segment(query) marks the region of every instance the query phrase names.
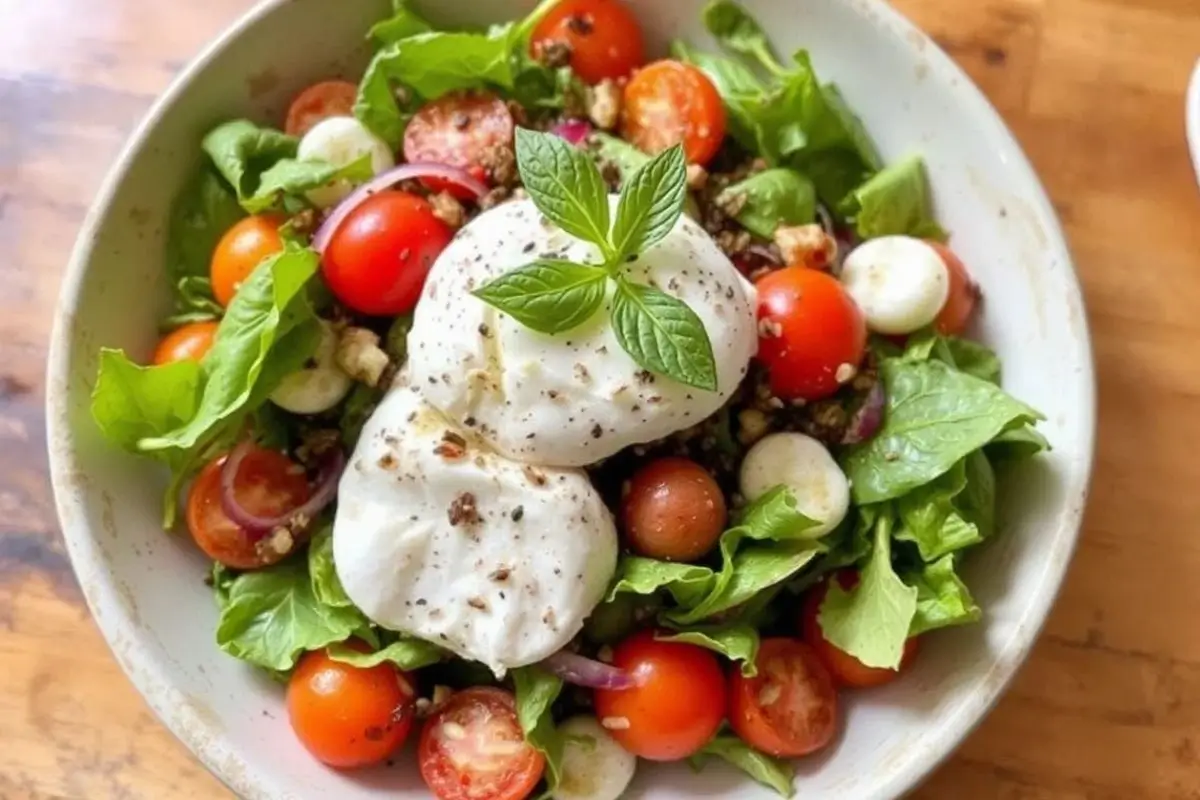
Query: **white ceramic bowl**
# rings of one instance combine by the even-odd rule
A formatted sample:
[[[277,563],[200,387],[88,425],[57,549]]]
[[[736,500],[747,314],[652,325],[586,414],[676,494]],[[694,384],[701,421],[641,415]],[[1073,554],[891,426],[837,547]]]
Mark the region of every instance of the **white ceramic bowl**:
[[[1198,181],[1200,181],[1200,61],[1198,61],[1192,74],[1186,101],[1186,130],[1193,163],[1197,176]]]
[[[216,607],[202,580],[207,564],[185,536],[164,535],[158,525],[163,478],[154,465],[106,447],[90,419],[88,403],[100,346],[124,347],[135,356],[149,356],[168,294],[160,256],[169,201],[200,159],[199,137],[217,121],[243,114],[277,122],[288,96],[316,79],[339,73],[357,78],[365,59],[363,36],[369,24],[387,13],[388,0],[270,0],[229,30],[183,73],[136,131],[88,215],[62,291],[48,373],[49,448],[60,519],[71,557],[90,607],[121,664],[164,722],[235,792],[249,798],[414,798],[427,796],[410,760],[372,774],[348,776],[325,770],[304,752],[287,730],[280,687],[218,651],[213,643]],[[888,158],[922,151],[929,163],[941,220],[954,234],[953,244],[973,270],[987,295],[978,333],[1004,356],[1006,387],[1048,414],[1045,430],[1055,452],[1007,477],[1002,486],[1003,533],[970,559],[965,574],[986,612],[985,624],[930,636],[916,670],[885,690],[849,697],[845,733],[826,756],[801,763],[799,781],[803,798],[893,798],[911,788],[957,745],[993,704],[1028,652],[1056,594],[1071,555],[1086,497],[1094,430],[1093,377],[1083,303],[1059,225],[1035,175],[1002,121],[969,80],[929,39],[878,0],[746,0],[783,49],[809,47],[822,74],[838,82]],[[662,799],[706,796],[771,797],[733,772],[643,765],[629,797]],[[641,19],[658,45],[677,35],[710,45],[699,23],[700,0],[635,0]],[[447,23],[492,22],[526,11],[533,0],[432,0],[420,4]]]

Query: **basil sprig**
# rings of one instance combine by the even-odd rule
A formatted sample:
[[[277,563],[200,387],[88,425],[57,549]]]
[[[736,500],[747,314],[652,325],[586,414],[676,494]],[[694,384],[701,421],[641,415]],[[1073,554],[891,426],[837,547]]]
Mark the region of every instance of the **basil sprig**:
[[[605,183],[592,157],[556,136],[518,128],[516,139],[518,166],[527,193],[544,216],[567,233],[598,246],[603,258],[602,264],[580,264],[562,260],[541,258],[507,273],[477,289],[474,295],[527,327],[545,334],[559,334],[580,326],[600,310],[613,285],[610,318],[618,342],[640,367],[701,390],[717,390],[717,372],[711,342],[700,318],[686,304],[654,287],[633,283],[624,272],[625,265],[663,240],[672,230],[683,212],[686,195],[686,162],[682,147],[676,146],[651,159],[625,181],[613,220]]]

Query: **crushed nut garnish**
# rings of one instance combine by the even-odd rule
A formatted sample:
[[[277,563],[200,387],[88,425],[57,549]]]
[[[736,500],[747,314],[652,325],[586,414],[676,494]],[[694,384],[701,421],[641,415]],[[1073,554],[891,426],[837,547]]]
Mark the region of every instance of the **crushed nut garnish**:
[[[447,429],[443,434],[442,440],[434,449],[434,453],[448,460],[457,460],[462,458],[466,455],[467,449],[467,441],[460,435]]]
[[[481,518],[477,509],[475,496],[469,492],[462,492],[453,500],[448,509],[448,516],[451,526],[458,526],[462,524],[471,525],[480,522]]]
[[[611,79],[605,79],[587,91],[586,98],[588,117],[597,127],[603,130],[611,130],[617,127],[621,117],[623,96],[623,90]]]
[[[826,269],[835,262],[838,254],[837,241],[827,233],[821,225],[811,224],[800,226],[782,226],[776,229],[774,236],[774,242],[779,249],[784,262],[791,266],[801,266],[813,269]]]
[[[478,610],[485,611],[489,610],[489,605],[482,597],[470,597],[467,602],[469,606]]]

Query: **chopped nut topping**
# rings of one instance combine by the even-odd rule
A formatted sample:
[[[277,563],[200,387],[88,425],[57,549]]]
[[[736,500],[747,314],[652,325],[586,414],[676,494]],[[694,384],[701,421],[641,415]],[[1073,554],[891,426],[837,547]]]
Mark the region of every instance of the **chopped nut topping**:
[[[429,197],[429,201],[432,207],[434,216],[442,220],[449,227],[456,230],[464,225],[466,221],[466,212],[463,206],[454,196],[447,192],[440,192]]]
[[[790,266],[802,266],[813,269],[826,269],[835,262],[839,250],[836,240],[827,233],[822,226],[815,224],[801,226],[782,226],[777,228],[773,238],[780,251],[785,263]]]
[[[476,497],[471,492],[462,492],[451,503],[448,510],[448,516],[450,524],[457,527],[461,524],[471,525],[479,523],[481,519],[476,504]]]
[[[374,332],[364,328],[348,327],[341,334],[338,341],[335,360],[340,368],[354,379],[371,387],[379,385],[382,376],[391,363],[387,354],[380,346],[380,337]]]
[[[616,128],[620,120],[622,109],[623,93],[620,87],[611,79],[606,79],[588,90],[586,98],[588,114],[591,121],[599,128],[603,130],[611,130]]]
[[[447,460],[457,460],[462,458],[466,455],[467,447],[467,442],[462,436],[450,430],[446,430],[443,434],[442,440],[434,449],[434,453],[442,457]]]
[[[689,164],[687,168],[687,187],[693,191],[699,191],[703,189],[707,183],[709,175],[706,169],[702,166],[698,164]]]
[[[763,438],[768,432],[770,428],[770,423],[764,412],[751,408],[739,411],[738,418],[740,428],[738,434],[739,441],[748,446],[752,445]]]

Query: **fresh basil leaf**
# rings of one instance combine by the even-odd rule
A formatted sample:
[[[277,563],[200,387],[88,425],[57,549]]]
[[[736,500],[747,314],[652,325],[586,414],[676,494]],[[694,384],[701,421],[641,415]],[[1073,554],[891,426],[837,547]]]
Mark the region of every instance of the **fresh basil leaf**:
[[[733,0],[712,0],[706,7],[703,13],[704,24],[715,39],[726,49],[757,62],[770,72],[784,72],[780,63],[762,28],[746,9]]]
[[[388,45],[417,34],[430,32],[434,29],[425,19],[411,10],[405,0],[393,0],[393,12],[392,16],[375,24],[368,32],[368,37],[380,45]]]
[[[414,638],[403,638],[371,653],[363,653],[343,645],[333,645],[328,648],[329,657],[335,661],[362,668],[370,668],[386,663],[391,663],[399,669],[407,672],[423,668],[439,662],[445,657],[445,652],[433,644]]]
[[[757,674],[756,659],[760,642],[758,630],[742,623],[734,625],[702,626],[676,632],[655,634],[656,640],[692,644],[716,652],[733,661],[740,661],[742,674],[750,678]]]
[[[677,145],[657,155],[624,182],[611,237],[614,253],[612,261],[620,263],[629,256],[647,251],[666,237],[674,227],[682,213],[687,196],[686,161],[682,147]]]
[[[608,274],[604,268],[551,259],[540,259],[533,263],[504,274],[474,291],[474,296],[512,317],[527,327],[545,334],[554,334],[573,329],[590,319],[602,306],[605,298]]]
[[[940,361],[916,362],[891,358],[883,363],[881,371],[888,399],[884,425],[873,439],[848,451],[841,463],[851,482],[855,503],[868,504],[900,497],[948,472],[954,465],[1004,432],[1043,419],[1037,411],[1018,401],[994,385],[954,369]]]
[[[637,364],[645,369],[702,390],[713,391],[718,390],[716,365],[709,337],[699,317],[683,302],[657,289],[632,283],[619,276],[612,303],[612,325],[619,343]]]
[[[563,688],[562,680],[537,666],[527,666],[512,670],[518,718],[527,742],[537,749],[545,756],[546,764],[545,780],[551,793],[558,785],[562,774],[563,741],[556,728],[550,709]]]
[[[608,194],[602,177],[594,162],[581,150],[572,146],[557,136],[519,128],[516,134],[516,151],[521,178],[531,199],[542,214],[569,234],[599,246],[607,258],[613,255],[608,240],[610,217]]]
[[[183,279],[200,278],[207,280],[213,252],[224,233],[245,215],[236,196],[207,163],[194,176],[173,201],[168,225],[166,255],[168,274],[177,287]],[[181,309],[177,303],[176,312],[181,313],[189,309]]]
[[[202,143],[203,150],[208,154],[217,170],[235,191],[239,202],[244,203],[256,193],[263,174],[281,160],[295,158],[298,146],[298,140],[274,129],[262,128],[247,120],[239,119],[222,124],[205,136]]]
[[[220,614],[216,635],[217,645],[226,653],[256,666],[275,671],[292,670],[300,653],[320,649],[334,643],[344,641],[367,624],[354,607],[337,607],[321,604],[314,594],[306,566],[303,562],[289,561],[270,568],[241,574],[228,587],[227,602]]]
[[[954,501],[966,490],[967,482],[966,466],[964,461],[955,465],[949,472],[901,497],[895,502],[901,524],[896,534],[897,539],[916,543],[923,560],[929,562],[982,541],[984,536],[976,525],[959,512]]]
[[[727,188],[717,199],[718,204],[739,196],[745,198],[735,219],[757,236],[770,240],[780,226],[802,225],[811,223],[815,220],[816,200],[814,185],[808,178],[790,168],[774,168],[757,173]]]
[[[138,452],[137,445],[144,438],[164,435],[190,420],[197,408],[201,383],[201,371],[198,361],[187,360],[152,366],[141,366],[130,360],[123,351],[105,348],[100,351],[98,376],[92,393],[91,408],[92,415],[101,431],[110,442],[130,452]]]
[[[853,656],[869,667],[898,669],[917,607],[918,590],[905,585],[895,573],[891,561],[891,542],[892,520],[890,512],[884,511],[876,523],[873,553],[862,572],[860,582],[850,593],[843,590],[837,581],[831,581],[818,617],[824,636],[830,643]]]
[[[912,156],[884,169],[848,195],[840,206],[841,213],[852,220],[859,236],[868,239],[892,235],[901,235],[942,240],[946,239],[946,233],[934,219],[924,161],[918,156]]]
[[[754,749],[733,734],[720,734],[689,759],[694,769],[701,770],[707,760],[714,757],[722,759],[741,770],[759,783],[774,790],[783,797],[790,798],[795,795],[795,769],[792,761],[774,758]]]
[[[308,569],[312,584],[313,594],[321,604],[341,608],[353,607],[353,603],[346,594],[334,565],[332,542],[332,526],[326,525],[313,536],[308,551]]]
[[[937,629],[974,623],[982,619],[982,612],[955,571],[955,556],[949,554],[919,571],[905,574],[904,582],[915,588],[917,601],[915,614],[908,635],[915,636]]]
[[[355,185],[369,179],[374,175],[369,153],[342,168],[323,161],[311,160],[282,159],[262,173],[255,193],[242,201],[243,208],[254,214],[284,207],[285,199],[302,197],[307,192],[341,180]]]
[[[662,561],[636,556],[623,556],[619,561],[614,581],[607,597],[607,602],[613,603],[623,594],[651,596],[662,590],[666,590],[680,607],[689,608],[699,603],[710,592],[715,581],[715,572],[704,566]]]

